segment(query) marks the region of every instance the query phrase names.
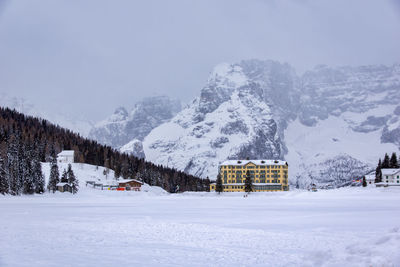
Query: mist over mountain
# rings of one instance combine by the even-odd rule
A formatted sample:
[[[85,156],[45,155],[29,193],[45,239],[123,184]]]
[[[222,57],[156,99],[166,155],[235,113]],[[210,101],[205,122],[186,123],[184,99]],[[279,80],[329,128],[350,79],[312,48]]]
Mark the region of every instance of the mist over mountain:
[[[288,160],[290,166],[289,179],[292,185],[304,187],[311,183],[341,185],[373,169],[378,158],[387,152],[398,151],[400,146],[400,65],[385,66],[381,65],[352,67],[348,66],[336,67],[320,65],[299,76],[291,65],[269,60],[244,60],[236,64],[221,63],[214,68],[198,96],[182,110],[181,103],[166,96],[149,97],[137,102],[131,112],[120,106],[111,116],[96,124],[65,115],[42,112],[24,99],[2,95],[0,104],[30,115],[40,116],[105,144],[113,146],[121,151],[156,163],[175,168],[200,177],[215,179],[219,164],[226,159],[260,158]]]
[[[198,176],[215,179],[219,163],[225,160],[248,157],[252,159],[263,158],[286,159],[290,163],[290,183],[304,186],[313,183],[340,185],[372,169],[378,158],[388,151],[398,151],[400,122],[399,118],[400,82],[400,65],[385,66],[336,67],[318,66],[300,76],[290,65],[272,61],[246,60],[236,64],[221,64],[215,67],[198,98],[169,121],[153,129],[144,140],[144,151],[147,159],[156,163],[176,168]],[[345,167],[356,171],[346,172]]]
[[[117,108],[111,116],[98,123],[90,130],[89,137],[94,139],[101,143],[109,145],[118,148],[135,139],[142,141],[152,129],[172,118],[175,114],[181,110],[181,105],[180,101],[172,99],[166,96],[158,96],[154,97],[147,97],[136,103],[133,109],[129,113],[125,108],[121,107]]]

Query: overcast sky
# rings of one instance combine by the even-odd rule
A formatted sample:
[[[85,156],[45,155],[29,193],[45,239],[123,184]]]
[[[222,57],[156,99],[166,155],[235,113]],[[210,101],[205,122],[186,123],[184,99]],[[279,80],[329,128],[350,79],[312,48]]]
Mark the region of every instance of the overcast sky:
[[[39,107],[49,110],[71,111],[76,114],[84,114],[92,120],[98,120],[110,114],[118,106],[132,107],[135,102],[145,96],[168,95],[186,102],[197,96],[213,66],[221,62],[235,62],[248,58],[271,59],[289,63],[301,72],[317,64],[340,65],[391,64],[400,62],[400,5],[398,0],[320,0],[316,1],[300,0],[198,0],[172,0],[114,1],[42,0],[38,1],[24,0],[12,1],[0,0],[0,92],[15,96],[22,96]]]

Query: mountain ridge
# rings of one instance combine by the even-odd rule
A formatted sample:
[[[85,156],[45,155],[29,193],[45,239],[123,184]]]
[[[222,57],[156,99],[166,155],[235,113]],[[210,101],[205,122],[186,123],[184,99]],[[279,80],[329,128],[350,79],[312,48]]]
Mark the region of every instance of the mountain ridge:
[[[317,183],[332,183],[331,175],[325,174],[325,169],[332,168],[332,160],[336,158],[353,164],[359,175],[370,169],[378,158],[388,151],[398,151],[399,115],[394,110],[400,110],[400,71],[399,64],[388,66],[336,67],[319,66],[299,76],[289,64],[272,61],[247,60],[232,64],[220,64],[215,67],[198,98],[169,121],[153,129],[145,139],[143,145],[145,153],[149,160],[177,168],[199,176],[215,179],[218,165],[221,161],[232,158],[263,158],[290,159],[289,163],[292,167],[291,183],[301,177],[304,185],[313,181]],[[313,149],[298,145],[293,145],[296,139],[301,140]],[[254,124],[250,122],[268,114],[270,121],[261,120]],[[316,140],[314,144],[307,138],[308,132]],[[373,151],[361,147],[373,144]],[[351,173],[345,179],[350,180],[357,174]],[[327,151],[316,152],[320,147],[326,147]],[[238,112],[234,112],[236,107],[245,108]],[[353,143],[358,151],[350,150]],[[252,135],[257,129],[263,130]],[[302,139],[296,133],[304,135]],[[367,140],[372,137],[372,142]]]

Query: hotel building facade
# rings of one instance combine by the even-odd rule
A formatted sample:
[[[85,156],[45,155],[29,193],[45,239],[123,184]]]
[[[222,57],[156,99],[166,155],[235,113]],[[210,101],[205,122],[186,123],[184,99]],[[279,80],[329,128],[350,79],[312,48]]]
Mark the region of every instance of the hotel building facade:
[[[288,165],[286,161],[276,160],[228,160],[219,165],[219,174],[221,175],[224,192],[244,192],[246,175],[247,171],[249,171],[253,186],[253,192],[282,191],[289,191],[288,178]],[[210,186],[210,191],[215,191],[216,183],[212,183]]]

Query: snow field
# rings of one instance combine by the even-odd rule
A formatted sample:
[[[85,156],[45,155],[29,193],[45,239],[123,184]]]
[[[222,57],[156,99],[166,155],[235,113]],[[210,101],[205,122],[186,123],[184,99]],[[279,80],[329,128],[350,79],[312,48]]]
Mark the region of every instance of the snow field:
[[[86,190],[75,195],[61,193],[18,197],[0,196],[0,227],[2,234],[0,241],[0,266],[217,266],[400,266],[400,257],[398,251],[400,244],[400,188],[368,188],[346,188],[319,192],[295,191],[272,193],[254,193],[244,199],[242,193],[226,193],[219,196],[214,193],[188,193],[172,195],[141,192],[121,192]]]

